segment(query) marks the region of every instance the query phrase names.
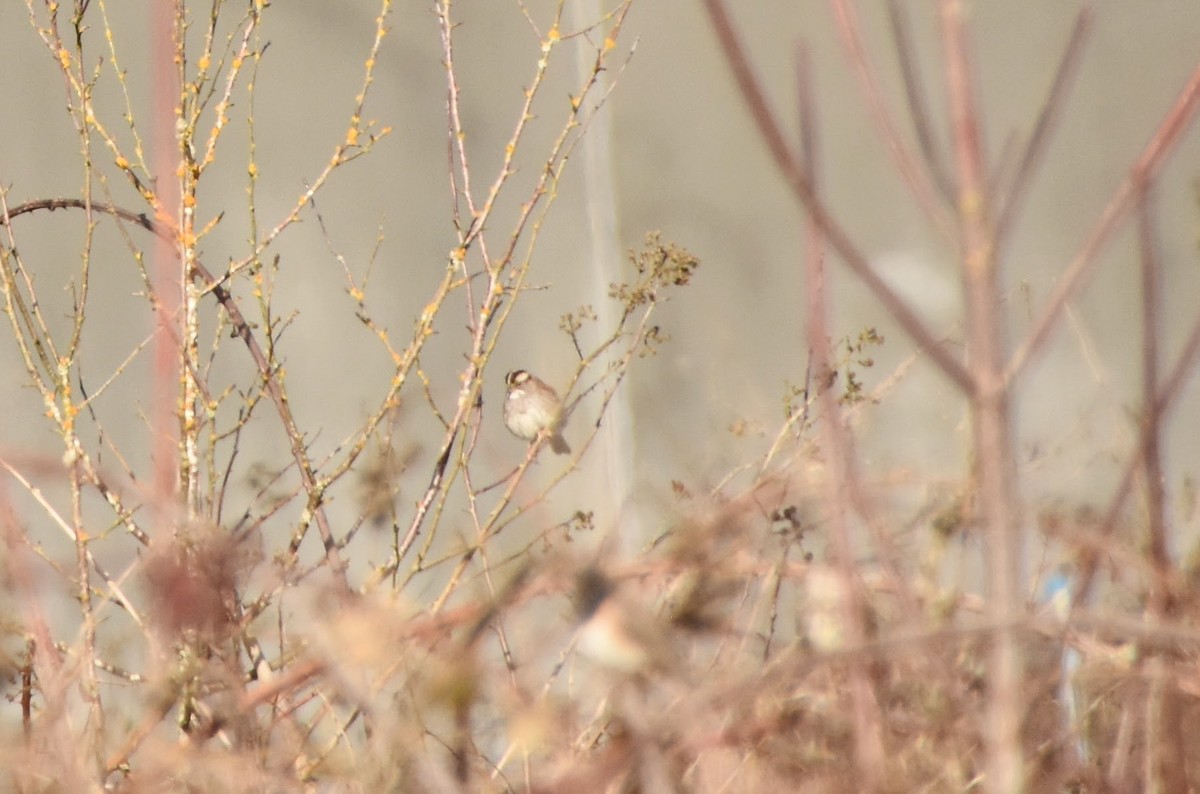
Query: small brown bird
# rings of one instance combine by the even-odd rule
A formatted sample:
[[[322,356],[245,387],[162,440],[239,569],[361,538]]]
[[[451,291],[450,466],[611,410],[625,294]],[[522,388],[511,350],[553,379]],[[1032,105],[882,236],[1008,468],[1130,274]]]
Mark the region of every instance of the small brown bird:
[[[507,391],[503,413],[505,425],[515,436],[531,442],[545,433],[553,452],[560,454],[569,454],[571,450],[561,433],[562,417],[562,403],[554,389],[525,370],[519,369],[508,373],[505,377]]]
[[[589,567],[579,574],[576,583],[576,608],[581,621],[576,636],[576,648],[586,657],[608,670],[628,676],[652,673],[678,674],[681,668],[669,643],[669,628],[643,607],[618,593],[615,583],[599,569]]]

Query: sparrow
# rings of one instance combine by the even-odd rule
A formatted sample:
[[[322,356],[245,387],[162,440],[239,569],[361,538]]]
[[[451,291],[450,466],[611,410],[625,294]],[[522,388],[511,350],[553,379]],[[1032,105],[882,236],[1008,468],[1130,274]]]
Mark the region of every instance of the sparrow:
[[[503,413],[505,425],[515,436],[531,442],[543,434],[547,434],[552,451],[559,454],[569,454],[571,450],[561,434],[562,408],[561,400],[553,388],[525,370],[519,369],[508,373],[505,377],[507,389]]]
[[[622,593],[618,593],[616,584],[605,574],[596,568],[588,567],[577,576],[575,602],[579,623],[576,635],[576,648],[593,662],[613,672],[628,676],[678,671],[678,662],[669,643],[667,626],[660,623],[652,613]]]

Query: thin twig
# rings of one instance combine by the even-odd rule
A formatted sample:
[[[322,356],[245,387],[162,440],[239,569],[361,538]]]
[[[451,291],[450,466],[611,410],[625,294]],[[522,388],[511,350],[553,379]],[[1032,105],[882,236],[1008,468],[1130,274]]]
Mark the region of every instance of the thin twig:
[[[1032,181],[1033,172],[1048,144],[1051,128],[1060,115],[1070,86],[1077,73],[1083,50],[1094,15],[1090,7],[1086,7],[1079,12],[1050,89],[1040,111],[1032,133],[1022,152],[1020,161],[1002,200],[997,202],[999,208],[995,228],[995,239],[998,260],[1002,258],[1002,250],[1008,238],[1017,213]]]
[[[835,16],[843,43],[856,73],[882,140],[887,147],[898,172],[928,219],[946,240],[954,240],[954,222],[944,203],[944,194],[937,190],[929,172],[921,169],[899,132],[898,126],[886,105],[876,70],[871,63],[863,40],[856,10],[852,0],[832,0]],[[913,116],[917,116],[910,92],[910,108],[914,109]]]
[[[820,229],[828,244],[864,284],[900,326],[965,395],[975,388],[962,362],[936,337],[913,309],[884,281],[814,193],[808,176],[794,158],[771,111],[722,0],[703,0],[724,53],[762,138],[786,183]]]
[[[1057,281],[1054,289],[1030,331],[1012,354],[1005,372],[1005,380],[1011,383],[1043,348],[1049,335],[1063,315],[1063,308],[1083,285],[1086,279],[1099,260],[1099,255],[1134,207],[1140,190],[1154,182],[1169,157],[1181,142],[1200,105],[1200,66],[1197,66],[1172,107],[1154,133],[1150,141],[1110,199],[1084,243]]]

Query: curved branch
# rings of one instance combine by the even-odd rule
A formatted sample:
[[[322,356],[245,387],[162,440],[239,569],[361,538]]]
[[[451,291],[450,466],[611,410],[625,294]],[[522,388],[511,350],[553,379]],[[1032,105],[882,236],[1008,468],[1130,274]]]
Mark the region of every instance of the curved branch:
[[[211,292],[229,316],[234,336],[242,340],[263,379],[267,391],[283,424],[305,491],[309,496],[306,511],[311,513],[318,527],[327,560],[333,570],[335,579],[347,594],[350,589],[337,544],[322,502],[324,487],[317,479],[314,468],[305,451],[301,435],[290,408],[286,395],[273,370],[267,357],[231,293],[198,259],[194,264],[192,276],[200,282],[206,292]],[[42,210],[73,209],[89,209],[139,226],[164,239],[174,239],[174,232],[146,215],[109,204],[85,204],[83,200],[63,198],[31,201],[12,208],[6,216],[10,219]],[[303,533],[289,544],[289,552],[294,556],[302,538]],[[6,218],[0,218],[0,226],[5,224]]]

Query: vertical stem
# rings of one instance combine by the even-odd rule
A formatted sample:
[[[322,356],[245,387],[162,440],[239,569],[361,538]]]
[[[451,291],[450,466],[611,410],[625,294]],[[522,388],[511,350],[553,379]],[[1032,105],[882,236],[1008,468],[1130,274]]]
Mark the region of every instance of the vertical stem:
[[[990,617],[995,628],[989,650],[989,682],[987,712],[987,777],[991,792],[1020,792],[1023,787],[1023,767],[1020,732],[1022,710],[1021,663],[1016,630],[1020,596],[1019,573],[1021,544],[1017,521],[1017,497],[1010,435],[1008,391],[1004,379],[1004,337],[993,235],[988,205],[978,117],[961,0],[939,0],[958,183],[960,238],[967,317],[968,367],[974,387],[971,397],[975,472],[979,515],[987,539],[988,599]]]
[[[178,317],[179,337],[178,355],[180,401],[178,406],[180,431],[179,466],[179,484],[183,491],[181,504],[188,520],[194,518],[199,508],[200,494],[199,480],[200,468],[199,438],[201,430],[198,420],[197,403],[200,398],[199,321],[198,304],[203,290],[191,276],[197,263],[195,211],[200,170],[196,160],[195,141],[199,112],[195,97],[200,94],[199,86],[188,85],[187,91],[181,89],[186,83],[186,19],[181,5],[176,22],[176,60],[179,65],[178,81],[181,88],[178,99],[181,111],[178,117],[185,120],[178,135],[180,203],[179,208],[179,263],[173,272],[180,283],[171,287],[182,300],[182,314]]]
[[[828,294],[824,262],[825,238],[820,226],[807,212],[805,218],[805,293],[807,297],[806,333],[823,421],[819,422],[828,476],[824,478],[823,499],[829,518],[831,547],[841,583],[841,603],[845,645],[852,651],[848,659],[851,707],[855,732],[855,765],[858,788],[867,791],[878,791],[884,788],[885,779],[881,716],[864,657],[857,652],[865,643],[861,589],[854,568],[849,509],[853,459],[852,441],[844,423],[836,390],[829,385],[826,375],[834,370],[830,346]],[[798,53],[798,91],[800,110],[803,165],[815,195],[818,189],[816,117],[807,49]]]
[[[158,221],[166,228],[175,231],[174,239],[155,238],[153,278],[156,325],[153,346],[153,367],[150,408],[153,437],[153,505],[160,530],[174,519],[170,511],[176,494],[179,473],[178,460],[179,427],[176,411],[179,353],[178,342],[182,337],[175,325],[179,316],[181,292],[178,210],[181,202],[178,172],[180,167],[176,139],[176,115],[180,93],[179,67],[176,63],[176,17],[184,10],[175,2],[156,2],[151,7],[151,60],[153,101],[152,133]]]
[[[1142,184],[1138,206],[1138,227],[1141,252],[1143,350],[1142,373],[1142,420],[1144,424],[1142,458],[1146,480],[1149,539],[1149,548],[1156,575],[1151,585],[1151,602],[1159,613],[1167,612],[1169,599],[1164,582],[1170,562],[1166,539],[1165,500],[1160,442],[1161,413],[1159,409],[1158,374],[1160,366],[1158,318],[1160,306],[1159,270],[1148,187]]]
[[[1149,548],[1153,571],[1149,589],[1148,610],[1152,621],[1170,621],[1173,610],[1173,597],[1167,584],[1171,566],[1168,547],[1164,479],[1160,433],[1162,420],[1158,387],[1160,363],[1158,319],[1161,307],[1160,272],[1148,184],[1139,185],[1138,216],[1139,243],[1141,251],[1143,348],[1142,375],[1142,413],[1143,431],[1142,462],[1145,481]],[[1147,707],[1147,735],[1157,739],[1148,745],[1146,789],[1150,791],[1187,791],[1186,754],[1182,733],[1183,721],[1182,704],[1168,675],[1173,655],[1168,649],[1150,661],[1151,681]]]
[[[597,329],[618,327],[620,305],[607,298],[608,285],[621,282],[623,259],[617,240],[617,201],[613,178],[612,138],[613,128],[610,112],[601,112],[591,116],[589,133],[582,138],[583,173],[586,189],[591,261],[589,269],[594,275],[595,296],[593,302],[598,316]],[[611,496],[610,502],[619,513],[623,527],[622,535],[640,544],[642,536],[637,510],[629,509],[636,458],[630,389],[620,389],[613,397],[602,428],[605,484],[598,486]],[[599,0],[581,0],[571,4],[575,24],[582,29],[589,21],[603,18]],[[581,40],[576,48],[579,75],[585,82],[595,69],[595,54]],[[597,96],[603,99],[611,89],[611,76],[606,69],[595,74]],[[620,354],[614,349],[606,354],[602,367],[615,363]]]
[[[95,772],[103,770],[103,746],[105,730],[105,712],[101,699],[95,664],[97,656],[97,625],[93,607],[88,554],[89,535],[86,531],[83,513],[83,484],[81,474],[81,465],[76,460],[70,466],[71,519],[75,537],[77,592],[83,624],[83,657],[80,672],[81,688],[89,705],[89,722],[87,734],[87,754]]]
[[[84,122],[78,126],[85,163],[82,192],[86,217],[86,228],[79,279],[79,289],[71,339],[66,355],[60,356],[56,390],[60,396],[62,421],[61,430],[69,467],[71,522],[74,538],[77,597],[82,621],[82,656],[79,670],[80,688],[88,704],[89,714],[85,737],[87,758],[96,774],[102,770],[105,729],[105,711],[101,698],[95,662],[97,658],[97,626],[92,595],[88,545],[91,538],[85,528],[83,502],[85,476],[80,462],[83,456],[76,423],[79,410],[72,387],[87,310],[91,257],[95,224],[92,207],[96,175],[93,169],[92,131],[83,112]],[[86,81],[82,65],[87,62],[84,54],[85,6],[76,5],[73,23],[81,85]]]

